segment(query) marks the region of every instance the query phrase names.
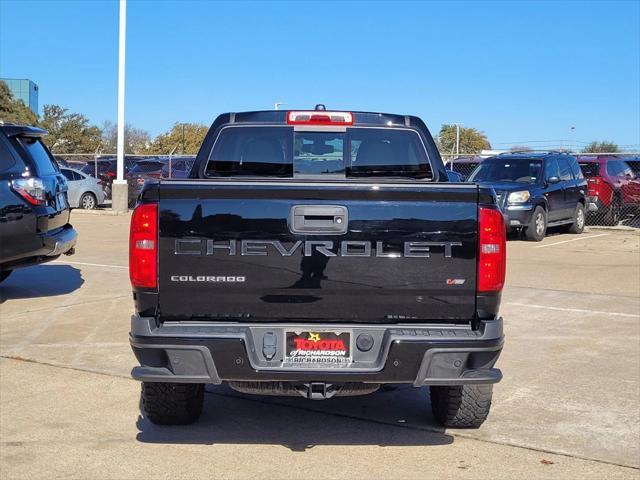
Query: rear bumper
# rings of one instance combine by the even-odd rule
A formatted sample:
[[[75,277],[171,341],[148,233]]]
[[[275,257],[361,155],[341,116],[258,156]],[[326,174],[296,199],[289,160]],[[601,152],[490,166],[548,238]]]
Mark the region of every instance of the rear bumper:
[[[53,235],[44,237],[45,248],[50,249],[49,253],[45,254],[48,256],[58,256],[68,252],[73,248],[74,248],[77,241],[77,232],[70,226]]]
[[[591,213],[608,210],[609,206],[604,203],[600,197],[596,196],[588,196],[587,199],[587,213]]]
[[[202,383],[220,384],[224,381],[257,381],[351,383],[408,383],[418,387],[426,385],[455,385],[499,382],[502,377],[500,370],[494,368],[503,346],[503,323],[501,318],[482,322],[480,329],[473,331],[469,326],[445,325],[336,325],[336,329],[349,329],[354,339],[363,332],[374,337],[373,349],[361,353],[353,346],[353,363],[347,367],[330,369],[322,368],[293,368],[282,363],[284,330],[330,330],[334,325],[308,325],[168,322],[156,327],[155,318],[132,316],[130,343],[140,365],[131,370],[134,379],[149,382]],[[268,361],[265,353],[265,338],[268,334],[277,338],[274,355]]]
[[[0,270],[11,270],[17,268],[22,268],[40,264],[53,260],[63,254],[68,254],[72,253],[77,241],[77,233],[71,225],[67,226],[57,231],[53,234],[48,234],[41,237],[42,243],[42,247],[34,251],[13,258],[0,264]]]

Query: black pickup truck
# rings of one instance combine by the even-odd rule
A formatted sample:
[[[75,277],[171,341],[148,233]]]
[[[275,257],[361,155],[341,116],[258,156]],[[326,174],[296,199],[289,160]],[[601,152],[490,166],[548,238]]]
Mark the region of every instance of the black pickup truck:
[[[131,321],[130,343],[140,364],[131,375],[142,382],[142,412],[153,424],[193,423],[201,414],[205,384],[225,384],[242,393],[301,396],[311,399],[372,393],[382,386],[405,384],[430,387],[432,410],[437,420],[450,427],[478,427],[488,416],[493,384],[502,378],[494,366],[503,346],[503,327],[498,311],[505,275],[505,227],[493,190],[466,183],[450,183],[434,141],[424,123],[414,116],[358,112],[331,112],[319,106],[309,111],[270,111],[221,114],[214,122],[199,152],[190,179],[146,182],[132,216],[130,240],[130,271],[136,312]]]

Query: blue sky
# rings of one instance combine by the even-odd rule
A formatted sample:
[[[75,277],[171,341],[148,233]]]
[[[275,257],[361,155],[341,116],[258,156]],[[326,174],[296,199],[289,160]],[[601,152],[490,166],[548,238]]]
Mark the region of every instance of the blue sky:
[[[271,108],[275,101],[287,102],[290,108],[305,108],[321,102],[332,108],[417,114],[425,120],[435,135],[443,122],[457,122],[485,131],[495,148],[532,141],[545,148],[566,139],[573,143],[609,139],[625,146],[640,148],[640,1],[578,2],[351,2],[266,2],[160,1],[128,0],[126,121],[157,135],[177,121],[210,123],[220,112]],[[118,2],[114,1],[56,1],[0,0],[0,77],[30,78],[40,86],[40,104],[55,103],[86,114],[96,124],[116,118]]]

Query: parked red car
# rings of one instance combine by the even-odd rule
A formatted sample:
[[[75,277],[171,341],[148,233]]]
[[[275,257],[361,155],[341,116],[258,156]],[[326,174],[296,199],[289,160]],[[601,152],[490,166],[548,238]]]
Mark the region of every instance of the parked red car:
[[[589,200],[597,205],[598,210],[590,215],[602,220],[609,225],[616,225],[620,220],[621,214],[640,207],[640,175],[636,174],[627,162],[621,157],[609,155],[579,156],[578,161],[584,175],[587,179]]]

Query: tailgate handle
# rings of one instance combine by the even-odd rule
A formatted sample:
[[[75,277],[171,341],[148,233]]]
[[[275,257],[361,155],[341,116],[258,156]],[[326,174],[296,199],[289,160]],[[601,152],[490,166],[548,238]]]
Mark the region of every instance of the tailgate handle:
[[[334,235],[347,233],[348,229],[348,213],[347,208],[343,206],[321,205],[297,205],[292,207],[291,212],[289,226],[291,232],[298,234],[332,234]]]

